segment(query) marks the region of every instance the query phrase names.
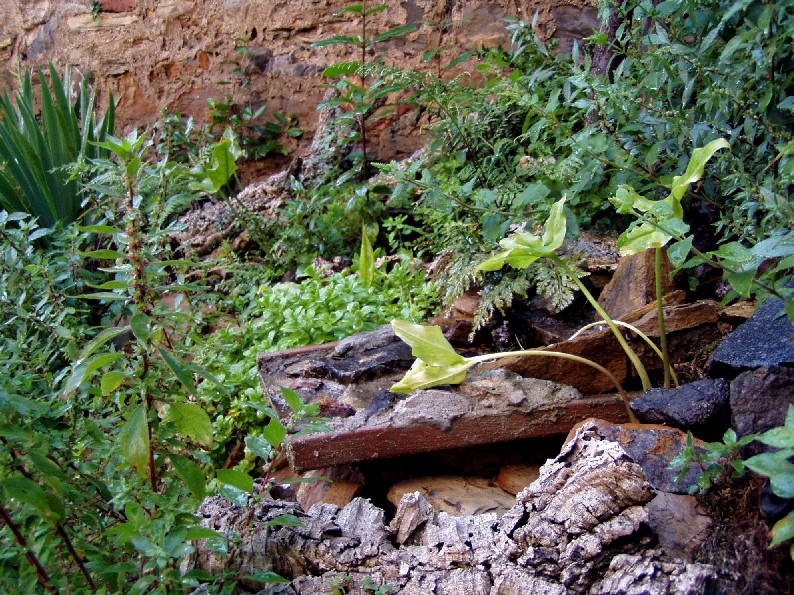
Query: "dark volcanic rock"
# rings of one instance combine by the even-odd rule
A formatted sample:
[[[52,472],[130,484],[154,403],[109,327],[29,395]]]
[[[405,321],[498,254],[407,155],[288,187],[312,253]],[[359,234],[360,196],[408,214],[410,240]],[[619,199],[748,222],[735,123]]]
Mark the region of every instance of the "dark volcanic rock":
[[[729,399],[729,385],[724,379],[704,379],[673,389],[653,388],[631,402],[631,407],[638,419],[644,423],[655,423],[673,426],[683,430],[690,430],[702,439],[718,439],[727,428],[729,417],[728,403]],[[704,438],[703,431],[708,435]]]
[[[742,373],[730,383],[730,403],[732,415],[731,424],[739,436],[765,431],[783,424],[788,405],[794,403],[794,367],[773,366]]]
[[[785,315],[781,314],[783,306],[781,300],[771,299],[763,304],[750,319],[741,325],[723,341],[713,354],[709,372],[710,376],[731,379],[743,371],[778,365],[794,365],[794,329]]]

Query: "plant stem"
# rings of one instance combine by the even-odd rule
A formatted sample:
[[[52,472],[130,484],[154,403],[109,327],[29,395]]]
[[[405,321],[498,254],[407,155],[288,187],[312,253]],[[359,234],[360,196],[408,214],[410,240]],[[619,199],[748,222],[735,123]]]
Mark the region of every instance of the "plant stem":
[[[126,233],[128,238],[127,256],[131,266],[131,286],[133,290],[132,300],[136,310],[141,313],[148,315],[151,311],[151,305],[149,301],[150,292],[146,279],[146,270],[141,237],[144,232],[139,224],[141,213],[135,205],[134,180],[128,178],[126,181],[128,190],[127,197]],[[150,447],[148,464],[149,478],[152,491],[156,492],[158,483],[153,444],[153,434],[151,425],[148,421],[148,417],[153,408],[153,399],[147,386],[144,391],[144,403],[147,419],[147,430]],[[135,342],[133,347],[140,357],[141,365],[140,379],[143,383],[148,372],[149,364],[149,347]]]
[[[573,354],[559,352],[540,350],[524,350],[518,351],[496,353],[466,358],[467,361],[473,364],[480,363],[491,360],[513,357],[531,356],[554,357],[573,361],[587,365],[599,371],[608,377],[615,386],[626,408],[627,413],[631,423],[638,423],[637,419],[634,415],[630,407],[630,401],[627,394],[615,377],[609,370],[593,361]]]
[[[619,320],[612,321],[617,325],[629,329],[645,341],[648,346],[658,355],[660,359],[663,359],[662,352],[659,348],[647,335],[631,324],[623,322]],[[588,329],[596,326],[600,326],[604,324],[603,322],[593,322],[582,327],[567,340],[571,341],[583,332]],[[672,383],[676,386],[680,385],[674,370],[673,370],[671,366],[670,371]]]
[[[655,286],[658,324],[660,336],[660,343],[662,356],[664,379],[664,388],[670,388],[671,380],[671,367],[666,335],[664,306],[662,297],[662,264],[663,248],[657,247],[655,250]]]
[[[651,384],[647,371],[636,354],[629,345],[611,318],[598,303],[586,287],[578,277],[562,259],[553,254],[550,258],[573,280],[585,297],[608,326],[616,338],[639,375],[642,383],[643,390],[650,390]]]
[[[45,590],[50,593],[56,593],[56,591],[50,584],[50,578],[46,570],[33,552],[28,547],[27,542],[12,519],[8,510],[0,503],[0,517],[13,533],[17,542],[25,551],[25,556],[29,563],[36,569],[38,581]]]
[[[65,530],[63,526],[59,524],[56,528],[58,534],[62,537],[71,556],[77,564],[85,578],[89,586],[93,592],[97,592],[97,587],[83,560],[75,549],[71,540]]]

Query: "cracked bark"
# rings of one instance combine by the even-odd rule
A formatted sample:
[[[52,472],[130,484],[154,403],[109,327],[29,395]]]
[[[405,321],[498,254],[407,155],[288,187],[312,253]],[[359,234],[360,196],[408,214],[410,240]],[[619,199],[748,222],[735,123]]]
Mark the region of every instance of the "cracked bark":
[[[643,471],[617,442],[602,438],[595,423],[584,423],[558,456],[543,466],[539,479],[517,495],[515,506],[500,519],[494,513],[457,517],[436,511],[417,493],[405,494],[392,522],[385,526],[384,511],[359,497],[343,508],[327,504],[314,506],[306,513],[295,503],[265,499],[258,504],[252,528],[242,533],[242,542],[235,564],[242,575],[269,569],[292,581],[285,585],[269,586],[259,594],[328,594],[335,581],[347,581],[350,593],[362,593],[365,581],[392,587],[392,593],[419,594],[437,593],[538,594],[639,592],[650,593],[705,593],[715,575],[711,567],[686,563],[647,549],[655,542],[645,506],[655,495]],[[209,498],[198,511],[204,525],[220,531],[239,531],[246,512],[218,497]],[[196,567],[214,574],[223,568],[226,560],[201,544],[185,568]],[[263,523],[287,512],[301,518],[303,527],[268,527]],[[254,591],[262,585],[243,582],[243,587]]]

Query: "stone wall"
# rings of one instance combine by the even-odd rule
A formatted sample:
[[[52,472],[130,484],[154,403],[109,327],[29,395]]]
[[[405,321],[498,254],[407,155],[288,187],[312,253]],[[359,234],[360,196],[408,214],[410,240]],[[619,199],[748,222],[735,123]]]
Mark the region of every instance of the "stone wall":
[[[357,58],[345,47],[310,48],[312,42],[338,34],[355,34],[355,24],[348,15],[334,16],[335,12],[350,3],[346,0],[101,0],[102,10],[94,19],[90,13],[91,0],[0,0],[0,84],[12,86],[18,68],[54,62],[58,67],[71,64],[95,76],[101,95],[111,89],[118,101],[118,122],[123,126],[137,126],[152,121],[164,107],[201,118],[206,117],[206,100],[231,94],[236,103],[257,108],[265,102],[268,112],[294,113],[307,134],[301,142],[307,145],[317,121],[316,107],[324,92],[321,70],[337,60]],[[411,67],[422,67],[421,56],[426,50],[449,45],[451,53],[507,42],[502,18],[509,15],[530,21],[537,12],[543,36],[559,35],[564,41],[588,35],[597,23],[592,0],[390,0],[388,9],[373,18],[372,32],[423,20],[453,23],[444,32],[424,24],[418,31],[378,46],[377,52],[389,62]],[[401,128],[381,131],[380,146],[389,148],[383,159],[410,152],[416,145],[404,123]],[[234,50],[247,45],[247,55]]]

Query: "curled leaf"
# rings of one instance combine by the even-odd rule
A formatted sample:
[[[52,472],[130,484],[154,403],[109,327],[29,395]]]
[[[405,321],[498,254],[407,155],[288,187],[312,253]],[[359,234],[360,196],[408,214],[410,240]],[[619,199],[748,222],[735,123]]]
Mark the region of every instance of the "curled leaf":
[[[465,379],[467,370],[472,366],[474,362],[467,362],[464,358],[461,363],[449,365],[430,365],[418,358],[402,379],[390,388],[390,392],[407,394],[415,390],[421,390],[443,385],[462,383]]]

